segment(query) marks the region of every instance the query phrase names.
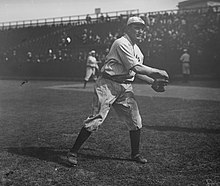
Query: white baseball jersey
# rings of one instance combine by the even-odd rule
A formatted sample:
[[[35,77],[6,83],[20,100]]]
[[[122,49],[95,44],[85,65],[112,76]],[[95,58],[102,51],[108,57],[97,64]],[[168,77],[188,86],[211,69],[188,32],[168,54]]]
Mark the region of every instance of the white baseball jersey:
[[[181,55],[180,60],[181,62],[185,63],[189,63],[190,61],[190,55],[187,53],[185,53]]]
[[[144,57],[141,51],[137,45],[132,43],[132,42],[127,34],[125,34],[125,35],[115,41],[112,46],[109,53],[106,58],[106,61],[104,65],[101,70],[101,72],[104,72],[112,76],[118,76],[120,75],[123,80],[132,81],[134,80],[135,72],[131,70],[131,68],[139,64],[143,64],[143,61]]]
[[[92,67],[97,68],[97,63],[98,63],[95,57],[90,55],[91,56],[88,56],[87,60],[87,64],[85,65]]]

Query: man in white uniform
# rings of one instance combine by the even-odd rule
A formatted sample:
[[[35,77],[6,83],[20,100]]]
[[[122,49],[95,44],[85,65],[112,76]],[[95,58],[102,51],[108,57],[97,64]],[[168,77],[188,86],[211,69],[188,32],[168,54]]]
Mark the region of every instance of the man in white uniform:
[[[184,48],[183,53],[180,58],[180,62],[182,63],[182,68],[183,82],[187,82],[189,81],[190,71],[190,56],[187,49],[185,49]]]
[[[163,77],[168,78],[168,75],[166,71],[153,68],[143,65],[143,55],[136,43],[141,39],[144,31],[145,25],[144,21],[138,17],[130,17],[127,22],[127,27],[126,34],[114,42],[106,58],[106,60],[101,70],[101,76],[97,80],[95,84],[94,93],[93,111],[92,115],[85,120],[82,128],[73,146],[67,156],[68,162],[73,165],[77,165],[77,152],[86,140],[88,139],[92,132],[97,130],[99,126],[103,123],[112,105],[118,115],[126,124],[130,134],[131,150],[131,159],[139,163],[145,163],[148,161],[140,155],[139,151],[140,135],[140,131],[142,127],[142,122],[137,103],[134,97],[133,88],[131,84],[134,80],[135,76],[143,80],[148,84],[154,84],[154,79],[150,77],[150,75],[159,74]]]
[[[96,70],[99,70],[98,62],[95,56],[95,50],[91,50],[93,51],[90,51],[87,59],[86,68],[86,74],[84,80],[84,87],[82,88],[86,88],[86,85],[90,78],[92,77],[95,82],[97,79],[96,74]]]

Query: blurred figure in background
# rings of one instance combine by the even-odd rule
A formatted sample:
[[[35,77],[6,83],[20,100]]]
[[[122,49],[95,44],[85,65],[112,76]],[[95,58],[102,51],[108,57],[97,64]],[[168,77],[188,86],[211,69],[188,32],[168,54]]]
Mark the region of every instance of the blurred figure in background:
[[[189,81],[190,73],[190,56],[187,49],[185,49],[184,48],[183,53],[180,58],[180,62],[182,63],[182,68],[183,82],[185,83]]]
[[[92,79],[93,77],[94,82],[95,81],[97,80],[96,71],[97,70],[99,70],[98,62],[95,56],[95,50],[91,50],[93,51],[90,51],[87,59],[86,68],[86,74],[84,80],[84,84],[83,88],[86,88],[87,83],[91,77]]]

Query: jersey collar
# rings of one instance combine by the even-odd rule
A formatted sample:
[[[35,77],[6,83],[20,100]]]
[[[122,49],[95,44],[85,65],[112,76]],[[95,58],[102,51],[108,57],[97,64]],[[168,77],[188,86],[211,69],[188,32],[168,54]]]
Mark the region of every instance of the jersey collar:
[[[125,34],[124,36],[131,44],[133,46],[136,44],[134,43],[133,43],[128,35],[129,34]]]

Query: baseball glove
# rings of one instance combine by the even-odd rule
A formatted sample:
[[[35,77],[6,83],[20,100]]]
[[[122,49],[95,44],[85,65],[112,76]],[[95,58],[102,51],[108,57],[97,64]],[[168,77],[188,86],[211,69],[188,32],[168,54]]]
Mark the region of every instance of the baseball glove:
[[[159,78],[160,79],[155,79],[151,87],[152,87],[153,90],[157,92],[164,92],[165,90],[165,86],[167,86],[168,82],[168,80],[167,79],[163,79]]]

